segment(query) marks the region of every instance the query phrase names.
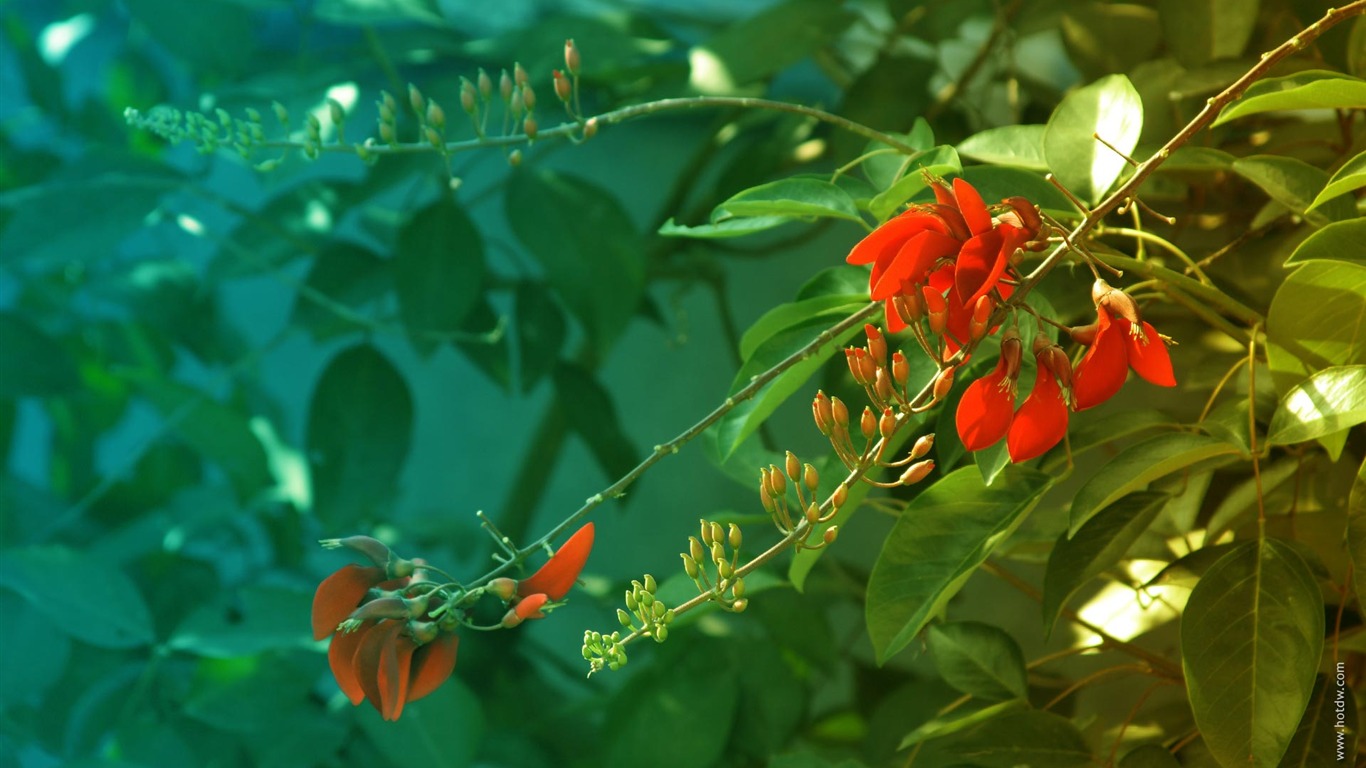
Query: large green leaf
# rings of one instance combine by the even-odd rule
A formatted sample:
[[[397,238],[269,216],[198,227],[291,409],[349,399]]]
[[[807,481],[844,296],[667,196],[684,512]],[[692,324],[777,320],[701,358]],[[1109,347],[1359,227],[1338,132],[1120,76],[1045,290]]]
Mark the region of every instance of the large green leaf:
[[[204,393],[179,383],[149,374],[132,377],[139,391],[160,411],[177,434],[204,456],[215,462],[226,472],[239,496],[244,500],[273,482],[264,447],[252,428],[247,414],[213,399]]]
[[[1344,109],[1359,108],[1366,100],[1366,81],[1337,72],[1322,70],[1308,70],[1281,77],[1264,79],[1252,84],[1239,99],[1227,106],[1212,125],[1217,126],[1236,118],[1269,111],[1315,109]]]
[[[1366,267],[1366,250],[1360,247],[1366,240],[1366,218],[1353,218],[1331,223],[1315,231],[1298,245],[1285,263],[1286,268],[1316,261],[1340,261]]]
[[[1238,57],[1243,51],[1252,34],[1258,14],[1259,0],[1159,0],[1158,6],[1164,34],[1170,51],[1185,67],[1194,68],[1216,60]]]
[[[402,317],[418,350],[431,349],[435,344],[432,335],[456,333],[481,298],[485,271],[483,247],[477,228],[462,207],[450,201],[442,200],[418,211],[399,233],[392,271]]]
[[[409,450],[413,420],[413,407],[409,389],[402,375],[383,354],[368,344],[359,344],[336,354],[322,374],[310,400],[306,443],[312,480],[314,512],[332,529],[342,530],[379,511],[396,493],[396,484]]]
[[[1127,495],[1110,505],[1105,512],[1090,519],[1070,539],[1065,533],[1060,536],[1050,555],[1045,573],[1042,607],[1045,629],[1051,634],[1059,613],[1066,602],[1081,586],[1115,565],[1154,521],[1170,497],[1165,493],[1138,491]]]
[[[1158,14],[1154,9],[1133,3],[1110,3],[1093,1],[1069,3],[1060,18],[1060,31],[1069,56],[1088,79],[1115,72],[1131,72],[1137,66],[1149,60],[1162,40]]]
[[[168,648],[207,657],[224,658],[254,655],[268,650],[303,649],[314,646],[307,625],[298,620],[309,612],[312,598],[308,592],[284,587],[262,585],[246,587],[239,594],[213,601],[188,616],[176,629],[168,641]]]
[[[456,676],[448,680],[427,697],[405,706],[401,718],[394,722],[385,722],[371,706],[364,706],[357,719],[366,735],[396,768],[419,764],[431,768],[464,768],[473,764],[485,732],[485,719],[480,699],[460,680],[458,667]]]
[[[794,218],[829,217],[863,223],[852,198],[844,189],[824,179],[809,177],[794,177],[767,183],[741,191],[718,206],[727,213],[713,219],[719,222],[732,217],[757,217],[778,216]]]
[[[795,221],[789,216],[773,216],[730,218],[721,218],[717,216],[715,221],[706,224],[694,226],[679,225],[671,217],[657,230],[661,236],[672,237],[683,237],[701,239],[722,239],[745,236],[765,231]]]
[[[1303,442],[1341,431],[1366,421],[1366,365],[1328,367],[1291,388],[1282,399],[1272,418],[1267,437],[1269,443],[1281,445]]]
[[[1240,452],[1236,446],[1215,438],[1193,433],[1171,433],[1156,435],[1127,447],[1094,474],[1077,492],[1072,503],[1068,535],[1073,537],[1088,520],[1125,495],[1144,488],[1152,481],[1206,459],[1223,456],[1231,457]]]
[[[1215,564],[1197,583],[1182,614],[1181,647],[1186,683],[1196,724],[1211,752],[1225,765],[1276,766],[1290,743],[1310,699],[1323,646],[1324,628],[1323,602],[1318,585],[1300,555],[1275,538],[1239,544]]]
[[[1343,765],[1355,765],[1359,734],[1356,696],[1345,685],[1346,679],[1324,674],[1317,677],[1308,705],[1289,746],[1279,764],[1280,768],[1312,768],[1316,766]]]
[[[1346,198],[1335,199],[1310,211],[1315,200],[1328,184],[1328,175],[1325,171],[1295,158],[1272,155],[1256,155],[1237,159],[1233,164],[1234,171],[1258,186],[1274,200],[1318,226],[1354,217],[1354,205]]]
[[[605,765],[632,765],[648,754],[650,764],[659,768],[687,768],[714,764],[723,754],[734,723],[740,690],[734,653],[719,640],[694,636],[686,646],[680,644],[677,651],[664,651],[672,657],[649,666],[630,679],[618,695],[613,697],[607,720],[614,725],[609,730]],[[665,723],[671,732],[688,734],[688,738],[673,740],[667,749],[659,749],[661,728]]]
[[[1366,151],[1362,151],[1352,158],[1336,171],[1322,190],[1315,198],[1310,206],[1311,210],[1333,199],[1366,186]],[[1362,222],[1361,218],[1353,221]]]
[[[151,643],[154,639],[154,627],[151,613],[136,586],[123,572],[91,556],[64,547],[54,546],[6,550],[0,558],[0,587],[11,589],[30,602],[35,609],[72,637],[102,648],[131,648]]]
[[[945,681],[958,690],[979,699],[994,701],[1025,698],[1027,694],[1026,668],[1022,651],[1013,638],[1002,629],[985,623],[967,621],[931,625],[928,631],[928,646],[934,657],[936,667]]]
[[[1312,261],[1300,267],[1288,277],[1274,295],[1267,318],[1268,360],[1276,390],[1283,394],[1314,371],[1330,366],[1366,364],[1366,266],[1338,261]]]
[[[1118,768],[1181,768],[1181,763],[1165,748],[1161,744],[1149,743],[1136,748],[1125,754],[1118,764]]]
[[[381,298],[393,288],[393,275],[388,261],[366,248],[339,242],[318,254],[295,300],[291,322],[308,330],[315,340],[324,340],[342,334],[367,328],[361,309]]]
[[[884,543],[868,582],[866,616],[869,633],[880,664],[905,647],[958,590],[991,552],[1019,525],[1052,481],[1047,475],[1013,467],[992,487],[984,486],[975,467],[962,467],[922,491],[903,512]]]
[[[553,377],[560,404],[572,429],[583,438],[608,480],[614,480],[623,476],[633,468],[639,460],[637,452],[623,431],[610,395],[586,369],[573,363],[561,362],[554,368]]]
[[[1110,75],[1068,94],[1050,116],[1043,139],[1044,158],[1060,183],[1085,201],[1098,202],[1126,168],[1125,159],[1095,139],[1092,135],[1098,135],[1122,153],[1131,154],[1137,145],[1143,122],[1142,101],[1128,78],[1122,75]]]
[[[506,199],[507,218],[517,236],[542,265],[552,288],[558,293],[567,309],[582,323],[594,345],[601,351],[609,349],[638,308],[644,289],[645,263],[632,222],[615,197],[596,185],[542,168],[515,172],[510,179]]]
[[[51,396],[71,391],[79,382],[76,366],[58,341],[16,313],[2,312],[0,316],[0,369],[5,372],[0,378],[0,400],[30,396]]]
[[[763,344],[778,334],[817,315],[845,315],[867,302],[867,291],[859,293],[845,293],[822,295],[778,305],[764,314],[745,331],[739,342],[740,357],[747,360],[753,356]]]
[[[1054,713],[1037,710],[1010,710],[948,735],[928,740],[916,757],[915,764],[927,766],[975,766],[979,768],[1018,768],[1023,765],[1053,768],[1083,768],[1096,764],[1083,736],[1068,719]]]
[[[903,204],[928,187],[923,171],[939,177],[962,174],[962,166],[955,149],[951,146],[943,145],[926,150],[904,159],[900,167],[905,169],[903,175],[883,191],[874,196],[868,203],[868,209],[878,221],[885,221]]]

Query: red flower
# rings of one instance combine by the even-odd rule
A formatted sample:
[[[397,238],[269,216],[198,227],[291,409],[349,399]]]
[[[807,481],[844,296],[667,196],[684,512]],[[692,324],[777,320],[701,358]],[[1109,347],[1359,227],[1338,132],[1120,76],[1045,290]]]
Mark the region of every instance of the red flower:
[[[325,579],[316,590],[312,608],[312,625],[315,640],[319,640],[333,633],[341,622],[350,616],[363,601],[370,589],[378,586],[385,581],[385,570],[379,567],[366,567],[350,564],[342,568]]]
[[[1173,387],[1176,383],[1170,357],[1163,339],[1149,323],[1112,315],[1105,304],[1097,305],[1097,321],[1093,338],[1076,371],[1074,385],[1076,408],[1082,410],[1098,405],[1116,394],[1123,384],[1131,367],[1144,379],[1158,386]],[[1085,342],[1091,331],[1087,328],[1074,333],[1074,339]]]
[[[964,447],[971,451],[978,451],[991,446],[1006,436],[1011,424],[1016,396],[1020,356],[1020,341],[1009,330],[1006,338],[1002,340],[1000,356],[995,371],[971,383],[964,392],[956,413],[956,426]]]
[[[1026,201],[1012,198],[996,219],[977,191],[962,178],[953,180],[952,188],[937,178],[930,183],[937,203],[916,204],[870,233],[852,249],[846,260],[852,264],[872,264],[869,287],[871,299],[886,302],[887,329],[893,333],[907,326],[892,304],[895,296],[918,296],[919,287],[928,284],[941,296],[947,295],[952,337],[947,339],[951,351],[967,341],[965,321],[963,329],[955,328],[954,316],[970,314],[968,308],[994,288],[1007,289],[999,280],[1008,274],[1012,254],[1039,235],[1038,215]]]
[[[1039,335],[1034,343],[1037,368],[1036,379],[1032,390],[1012,420],[1007,437],[1007,448],[1011,461],[1017,463],[1037,457],[1056,445],[1065,436],[1069,415],[1067,395],[1057,382],[1060,376],[1066,385],[1070,377],[1070,368],[1067,358],[1060,348]]]
[[[594,525],[590,522],[575,532],[545,564],[531,576],[518,582],[517,593],[523,599],[538,594],[547,595],[552,602],[562,599],[573,586],[586,562],[594,542]]]

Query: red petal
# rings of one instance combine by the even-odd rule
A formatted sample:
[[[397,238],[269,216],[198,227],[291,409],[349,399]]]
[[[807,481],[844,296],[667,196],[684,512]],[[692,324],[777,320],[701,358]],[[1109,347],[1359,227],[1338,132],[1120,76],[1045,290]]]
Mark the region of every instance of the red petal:
[[[875,265],[871,278],[873,286],[869,296],[873,300],[882,300],[900,292],[903,282],[920,283],[938,259],[953,255],[962,245],[958,240],[938,232],[924,231],[906,241],[880,275]]]
[[[351,563],[326,578],[317,588],[312,607],[312,624],[315,640],[319,640],[334,632],[338,624],[344,620],[354,611],[370,588],[376,586],[384,577],[383,569],[376,567],[362,567]]]
[[[411,662],[416,646],[412,638],[398,634],[382,654],[379,669],[379,689],[383,698],[381,712],[384,719],[393,721],[399,718],[407,701],[411,674]]]
[[[947,331],[946,342],[950,352],[954,352],[970,338],[971,309],[961,300],[957,287],[953,287],[949,292],[946,298],[947,312]]]
[[[370,625],[349,633],[338,633],[333,636],[328,653],[329,666],[340,688],[354,706],[358,704],[366,697],[354,665],[356,651],[364,637],[375,625]]]
[[[394,643],[403,626],[399,621],[387,620],[380,622],[367,632],[357,646],[352,666],[365,697],[383,716],[386,693],[382,688],[380,671],[385,662],[385,657],[392,655],[393,664],[398,663]]]
[[[907,327],[900,315],[896,310],[891,299],[884,301],[885,307],[886,327],[887,333],[896,333]]]
[[[953,182],[954,195],[957,201],[959,210],[973,235],[980,235],[992,229],[991,216],[982,198],[972,185],[962,178],[955,178]]]
[[[1003,272],[1005,263],[1002,257],[1002,234],[998,231],[992,230],[976,236],[964,243],[955,266],[955,284],[958,294],[966,299],[964,303],[969,306],[980,296],[988,292]]]
[[[1044,366],[1040,364],[1033,389],[1014,417],[1007,436],[1007,448],[1012,462],[1022,462],[1039,456],[1061,441],[1066,432],[1068,420],[1068,407],[1061,390],[1051,372]]]
[[[533,594],[518,602],[514,609],[516,616],[522,620],[544,618],[546,614],[542,613],[541,609],[549,599],[547,595],[538,593],[539,594]]]
[[[435,690],[450,677],[456,664],[458,636],[451,634],[447,634],[419,648],[413,655],[411,678],[408,693],[408,701],[416,701],[428,695]]]
[[[1107,311],[1098,307],[1098,329],[1095,339],[1074,372],[1073,392],[1077,410],[1083,410],[1099,404],[1109,399],[1122,387],[1128,372],[1128,359],[1124,337],[1126,331],[1120,324],[1112,322]]]
[[[978,379],[969,385],[959,403],[956,415],[957,430],[965,448],[971,451],[981,450],[994,444],[1006,435],[1011,423],[1015,397],[1011,389],[1003,385],[1006,378],[1003,359],[993,373]]]
[[[852,248],[845,261],[851,264],[862,264],[875,263],[884,259],[889,260],[904,241],[923,231],[932,230],[947,234],[949,228],[936,214],[913,208],[889,220],[867,235]]]
[[[1132,332],[1126,334],[1128,361],[1130,365],[1143,379],[1158,386],[1171,387],[1176,385],[1172,364],[1165,344],[1152,326],[1146,322],[1141,322],[1142,336],[1136,335]]]
[[[544,593],[554,600],[560,600],[572,588],[590,553],[594,538],[594,525],[590,522],[581,528],[565,542],[555,554],[532,576],[519,582],[518,595],[524,597],[538,593]]]

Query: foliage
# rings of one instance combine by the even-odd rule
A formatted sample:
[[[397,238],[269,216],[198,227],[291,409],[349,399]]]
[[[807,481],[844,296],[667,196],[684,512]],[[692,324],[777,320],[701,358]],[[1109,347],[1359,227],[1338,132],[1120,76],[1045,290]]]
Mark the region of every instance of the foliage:
[[[1366,130],[1366,0],[1331,10],[1309,0],[830,2],[536,4],[344,0],[20,1],[1,7],[0,292],[0,765],[302,765],[1245,766],[1357,764],[1366,574]],[[359,569],[315,541],[371,559]]]

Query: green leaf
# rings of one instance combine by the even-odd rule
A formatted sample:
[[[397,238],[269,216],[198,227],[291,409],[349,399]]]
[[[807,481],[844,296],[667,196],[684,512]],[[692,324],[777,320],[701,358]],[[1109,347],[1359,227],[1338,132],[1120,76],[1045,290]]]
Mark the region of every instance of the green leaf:
[[[1130,72],[1137,66],[1151,58],[1161,40],[1158,13],[1151,8],[1128,3],[1077,2],[1066,5],[1060,21],[1060,30],[1069,57],[1088,79],[1115,72]]]
[[[631,219],[615,197],[596,185],[542,168],[515,172],[511,177],[506,198],[507,219],[517,236],[544,268],[551,287],[558,293],[567,308],[582,324],[599,352],[608,350],[636,312],[644,292],[645,263]]]
[[[79,377],[75,364],[59,342],[19,315],[12,312],[0,312],[0,369],[5,372],[0,378],[0,400],[33,396],[46,397],[69,392],[79,384]]]
[[[754,16],[724,26],[723,31],[689,52],[691,71],[690,85],[704,93],[721,94],[777,73],[824,46],[854,20],[855,16],[838,5],[819,0],[786,0],[769,6]]]
[[[183,706],[186,715],[221,730],[241,734],[257,734],[270,731],[299,711],[309,706],[310,691],[317,674],[287,655],[264,654],[260,656],[200,659]]]
[[[402,318],[418,350],[430,349],[434,344],[431,334],[447,334],[457,332],[481,298],[485,270],[483,246],[477,229],[461,206],[443,199],[417,212],[400,231],[392,270]]]
[[[253,44],[252,16],[245,8],[218,0],[207,0],[196,4],[194,13],[187,14],[178,0],[129,0],[125,6],[154,39],[181,60],[202,72],[220,76],[245,71],[252,65],[256,55]]]
[[[883,663],[907,645],[960,588],[989,554],[1019,525],[1052,481],[1045,474],[1012,467],[994,487],[984,487],[975,467],[962,467],[922,491],[907,507],[887,537],[869,579],[866,603],[866,620],[878,662]]]
[[[1354,218],[1331,223],[1313,232],[1297,246],[1285,263],[1286,268],[1316,261],[1339,261],[1366,267],[1366,252],[1360,246],[1366,239],[1366,218]]]
[[[1143,115],[1141,99],[1128,78],[1122,75],[1110,75],[1068,94],[1050,116],[1043,139],[1044,158],[1060,183],[1084,201],[1098,202],[1126,168],[1125,159],[1092,137],[1098,135],[1122,153],[1131,154],[1136,146],[1141,132]]]
[[[227,474],[240,498],[246,499],[274,482],[263,446],[251,427],[248,415],[212,399],[209,395],[179,383],[152,375],[137,374],[130,376],[141,394],[157,408],[177,434],[205,457],[217,463]]]
[[[1266,439],[1272,444],[1283,445],[1303,442],[1341,431],[1366,421],[1366,365],[1328,367],[1291,388],[1281,400],[1272,418]]]
[[[1077,492],[1072,504],[1068,536],[1074,536],[1086,522],[1099,512],[1129,493],[1143,488],[1150,482],[1173,472],[1185,469],[1196,462],[1220,456],[1231,456],[1240,452],[1236,446],[1208,436],[1184,432],[1156,435],[1127,447],[1093,475]]]
[[[1268,360],[1276,390],[1283,394],[1313,372],[1330,366],[1366,364],[1366,266],[1338,261],[1310,261],[1299,268],[1288,277],[1274,295],[1267,318]]]
[[[958,690],[976,698],[992,701],[1027,698],[1026,668],[1023,653],[1013,638],[1002,629],[985,623],[966,621],[931,625],[928,631],[928,646],[935,659],[936,667],[945,681]]]
[[[410,447],[413,418],[413,406],[408,386],[400,373],[374,346],[359,344],[337,353],[323,372],[310,399],[306,443],[312,480],[314,510],[330,530],[350,528],[366,517],[376,515],[396,494],[396,485]]]
[[[982,165],[965,167],[961,175],[977,189],[985,201],[1002,200],[1012,196],[1023,196],[1046,211],[1062,217],[1078,216],[1078,211],[1070,200],[1039,173],[1018,168]],[[1030,303],[1034,303],[1036,294],[1031,294]]]
[[[58,546],[5,550],[0,558],[0,586],[15,591],[62,631],[77,639],[102,648],[134,648],[154,641],[153,620],[146,603],[134,583],[122,572],[89,555]]]
[[[0,614],[5,616],[4,626],[0,630],[0,643],[6,651],[0,655],[0,690],[5,690],[6,708],[22,705],[36,708],[40,706],[49,689],[61,679],[72,654],[72,641],[50,617],[50,613],[45,614],[24,599],[6,590],[0,589]]]
[[[728,218],[707,224],[694,226],[678,225],[671,217],[659,228],[658,235],[669,237],[683,237],[699,239],[719,239],[739,237],[765,231],[795,221],[787,216],[765,216],[761,217]]]
[[[1187,68],[1199,67],[1215,60],[1233,58],[1242,54],[1252,34],[1258,14],[1259,0],[1159,0],[1158,8],[1168,49]]]
[[[902,176],[889,187],[874,197],[868,204],[868,209],[878,221],[884,221],[893,215],[900,206],[928,187],[922,170],[936,176],[960,175],[963,169],[955,149],[945,144],[916,154],[904,160],[901,167],[906,169]]]
[[[720,457],[726,459],[785,401],[800,389],[844,343],[863,329],[855,325],[837,335],[764,386],[750,399],[740,402],[715,425]],[[732,382],[731,395],[748,386],[753,378],[776,365],[810,342],[831,326],[866,305],[866,300],[856,305],[846,304],[808,316],[796,324],[774,332],[762,343],[756,345],[753,353],[744,363]]]
[[[515,305],[516,331],[518,336],[521,390],[528,393],[542,377],[554,369],[565,341],[565,317],[549,291],[539,283],[523,282],[518,284],[515,295]]]
[[[1258,186],[1274,200],[1298,214],[1302,215],[1312,224],[1323,226],[1333,221],[1341,221],[1354,216],[1354,207],[1348,199],[1334,200],[1332,204],[1310,211],[1310,207],[1328,183],[1328,173],[1296,158],[1271,155],[1255,155],[1234,160],[1233,167],[1235,171]]]
[[[1366,461],[1362,462],[1353,481],[1349,494],[1347,508],[1347,549],[1353,568],[1353,586],[1358,603],[1366,603]]]
[[[560,404],[571,428],[582,437],[607,477],[612,480],[624,476],[638,463],[638,453],[623,431],[610,395],[585,368],[570,362],[561,362],[554,368],[553,377]]]
[[[1265,539],[1237,545],[1207,572],[1193,590],[1182,616],[1181,639],[1183,666],[1194,720],[1212,754],[1224,765],[1276,765],[1286,751],[1310,699],[1323,646],[1324,628],[1323,602],[1317,582],[1299,555],[1279,540]]]
[[[959,154],[979,162],[993,165],[1008,166],[1037,171],[1046,171],[1048,167],[1043,154],[1043,138],[1046,129],[1044,125],[1030,124],[1004,126],[985,130],[968,137],[957,145]]]
[[[347,333],[367,328],[360,310],[388,293],[394,287],[388,261],[364,247],[339,242],[319,253],[295,299],[291,322],[308,330],[315,340],[322,341]]]
[[[244,218],[223,241],[208,269],[210,281],[266,273],[319,248],[321,243],[330,243],[335,223],[346,212],[346,202],[334,182],[311,180],[288,187]]]
[[[1165,748],[1159,744],[1149,743],[1138,747],[1125,754],[1118,764],[1118,768],[1181,768],[1181,763]]]
[[[1014,698],[974,710],[967,707],[957,709],[940,716],[929,719],[902,738],[897,750],[903,750],[930,740],[949,736],[977,726],[1007,713],[1022,711],[1028,708],[1028,702]]]
[[[1208,173],[1231,170],[1236,157],[1228,152],[1210,147],[1182,146],[1171,152],[1168,158],[1157,170],[1161,173]]]
[[[1119,562],[1132,545],[1152,524],[1170,497],[1165,493],[1138,491],[1124,496],[1107,507],[1105,513],[1088,520],[1070,539],[1065,533],[1060,536],[1049,557],[1044,580],[1042,611],[1046,631],[1050,634],[1064,605],[1078,589]]]
[[[843,219],[863,223],[852,198],[844,189],[823,179],[810,177],[793,177],[764,184],[744,190],[734,195],[719,206],[725,213],[712,219],[719,223],[733,217],[756,217],[779,216],[791,218],[826,217]]]
[[[885,143],[875,140],[869,142],[864,151],[866,158],[862,165],[863,174],[875,188],[886,189],[899,178],[908,156],[901,150]],[[911,131],[905,134],[887,132],[917,153],[935,147],[933,129],[923,117],[916,117]]]
[[[1355,694],[1345,686],[1345,679],[1324,674],[1317,677],[1306,709],[1287,749],[1279,764],[1280,768],[1309,768],[1313,766],[1355,765],[1358,739],[1358,713]]]
[[[976,766],[980,768],[1017,768],[1021,766],[1036,766],[1052,768],[1083,768],[1095,765],[1092,754],[1081,734],[1068,719],[1054,713],[1036,710],[1013,710],[985,720],[951,734],[928,740],[916,757],[916,764],[928,766]]]
[[[311,648],[313,644],[307,625],[298,619],[309,614],[312,598],[310,593],[291,588],[263,585],[245,587],[238,594],[227,599],[221,597],[189,615],[176,629],[167,643],[169,648],[206,657],[225,658],[255,655],[264,651]]]
[[[1315,198],[1310,206],[1311,210],[1318,207],[1328,201],[1366,186],[1366,150],[1349,160],[1335,172],[1327,184]],[[1351,219],[1359,223],[1363,221],[1362,219]]]
[[[1118,411],[1096,410],[1086,410],[1073,415],[1069,427],[1068,442],[1073,456],[1142,433],[1157,429],[1170,429],[1176,426],[1168,416],[1154,409],[1133,408]],[[1052,473],[1068,462],[1067,450],[1060,446],[1046,455],[1039,469]]]
[[[815,315],[847,315],[867,303],[867,289],[859,293],[832,294],[818,296],[779,305],[768,311],[744,332],[739,343],[740,358],[747,360],[765,343],[781,332],[809,320]]]
[[[691,642],[638,672],[612,700],[606,720],[614,725],[609,730],[604,765],[637,765],[644,754],[653,768],[691,768],[715,764],[723,754],[732,729],[740,690],[733,652],[720,640],[704,637],[689,638]],[[688,736],[670,741],[668,749],[660,749],[660,726],[667,723],[670,731]]]
[[[1306,70],[1288,76],[1264,79],[1250,85],[1240,98],[1227,106],[1212,125],[1217,126],[1239,117],[1271,111],[1313,109],[1346,109],[1359,108],[1366,100],[1366,81],[1337,72],[1322,70]]]
[[[372,706],[365,705],[358,713],[358,721],[362,730],[380,752],[388,757],[395,768],[419,765],[429,768],[464,768],[473,765],[485,732],[485,718],[480,700],[456,675],[421,700],[407,704],[399,720],[386,723]]]

